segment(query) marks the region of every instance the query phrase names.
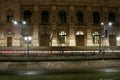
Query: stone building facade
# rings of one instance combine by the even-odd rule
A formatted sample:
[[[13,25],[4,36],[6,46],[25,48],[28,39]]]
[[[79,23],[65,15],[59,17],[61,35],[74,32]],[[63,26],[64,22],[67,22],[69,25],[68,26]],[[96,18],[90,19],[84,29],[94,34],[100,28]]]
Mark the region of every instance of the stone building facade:
[[[119,46],[120,44],[120,1],[118,0],[0,0],[0,46],[25,46],[27,42],[30,46],[101,46]],[[13,24],[15,20],[19,23],[17,24]],[[26,21],[26,24],[23,24],[22,21]]]

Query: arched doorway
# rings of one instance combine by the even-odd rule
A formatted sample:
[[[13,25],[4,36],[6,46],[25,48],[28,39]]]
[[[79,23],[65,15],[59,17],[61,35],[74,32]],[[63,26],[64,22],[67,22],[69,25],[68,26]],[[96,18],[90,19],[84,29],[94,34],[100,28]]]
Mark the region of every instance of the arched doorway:
[[[76,34],[76,46],[84,46],[84,33],[81,31],[77,31]]]
[[[46,32],[42,34],[41,37],[40,45],[43,46],[49,46],[49,41],[50,37],[49,33]]]

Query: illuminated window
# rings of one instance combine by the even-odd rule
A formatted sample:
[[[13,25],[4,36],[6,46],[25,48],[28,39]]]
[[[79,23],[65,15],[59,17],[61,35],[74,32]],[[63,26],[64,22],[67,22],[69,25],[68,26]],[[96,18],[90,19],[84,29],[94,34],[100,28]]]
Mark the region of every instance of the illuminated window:
[[[45,10],[43,12],[42,10],[41,19],[42,24],[48,24],[49,22],[49,12]]]
[[[99,44],[100,40],[100,36],[98,32],[96,31],[95,31],[92,36],[93,36],[93,44]]]
[[[61,31],[58,36],[59,40],[60,45],[61,44],[65,44],[66,42],[66,33],[63,31]]]
[[[66,24],[67,22],[67,15],[65,11],[60,11],[59,14],[59,23],[62,24]]]

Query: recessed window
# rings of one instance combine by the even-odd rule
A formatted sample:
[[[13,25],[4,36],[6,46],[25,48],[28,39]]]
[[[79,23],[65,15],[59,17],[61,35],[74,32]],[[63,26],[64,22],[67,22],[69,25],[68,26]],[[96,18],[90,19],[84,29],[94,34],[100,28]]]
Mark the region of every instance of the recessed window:
[[[96,25],[100,25],[100,14],[97,12],[93,12],[93,24]]]
[[[13,18],[13,16],[11,15],[7,15],[7,22],[12,22]]]
[[[43,12],[42,10],[41,16],[41,20],[42,24],[48,24],[49,22],[49,12],[45,10]]]
[[[31,11],[27,10],[25,11],[24,12],[24,20],[28,23],[32,22],[30,21],[31,17]]]
[[[113,26],[116,22],[116,17],[114,13],[113,12],[109,12],[109,22],[112,22],[113,24]]]
[[[77,23],[79,25],[83,24],[83,13],[80,11],[79,11],[76,13]]]
[[[60,11],[59,14],[59,24],[66,24],[67,22],[67,15],[65,11]]]

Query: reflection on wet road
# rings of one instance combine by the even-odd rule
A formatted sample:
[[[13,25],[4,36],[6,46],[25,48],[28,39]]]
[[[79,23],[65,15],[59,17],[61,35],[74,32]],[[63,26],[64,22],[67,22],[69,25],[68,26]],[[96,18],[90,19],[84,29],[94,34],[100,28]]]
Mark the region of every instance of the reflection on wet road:
[[[0,72],[1,73],[0,76],[0,80],[120,80],[120,69],[106,68],[107,69],[92,70],[85,70],[81,71],[83,70],[77,72],[71,71],[51,71],[53,72],[49,71],[44,71],[46,72],[42,71],[26,71],[10,72]]]

